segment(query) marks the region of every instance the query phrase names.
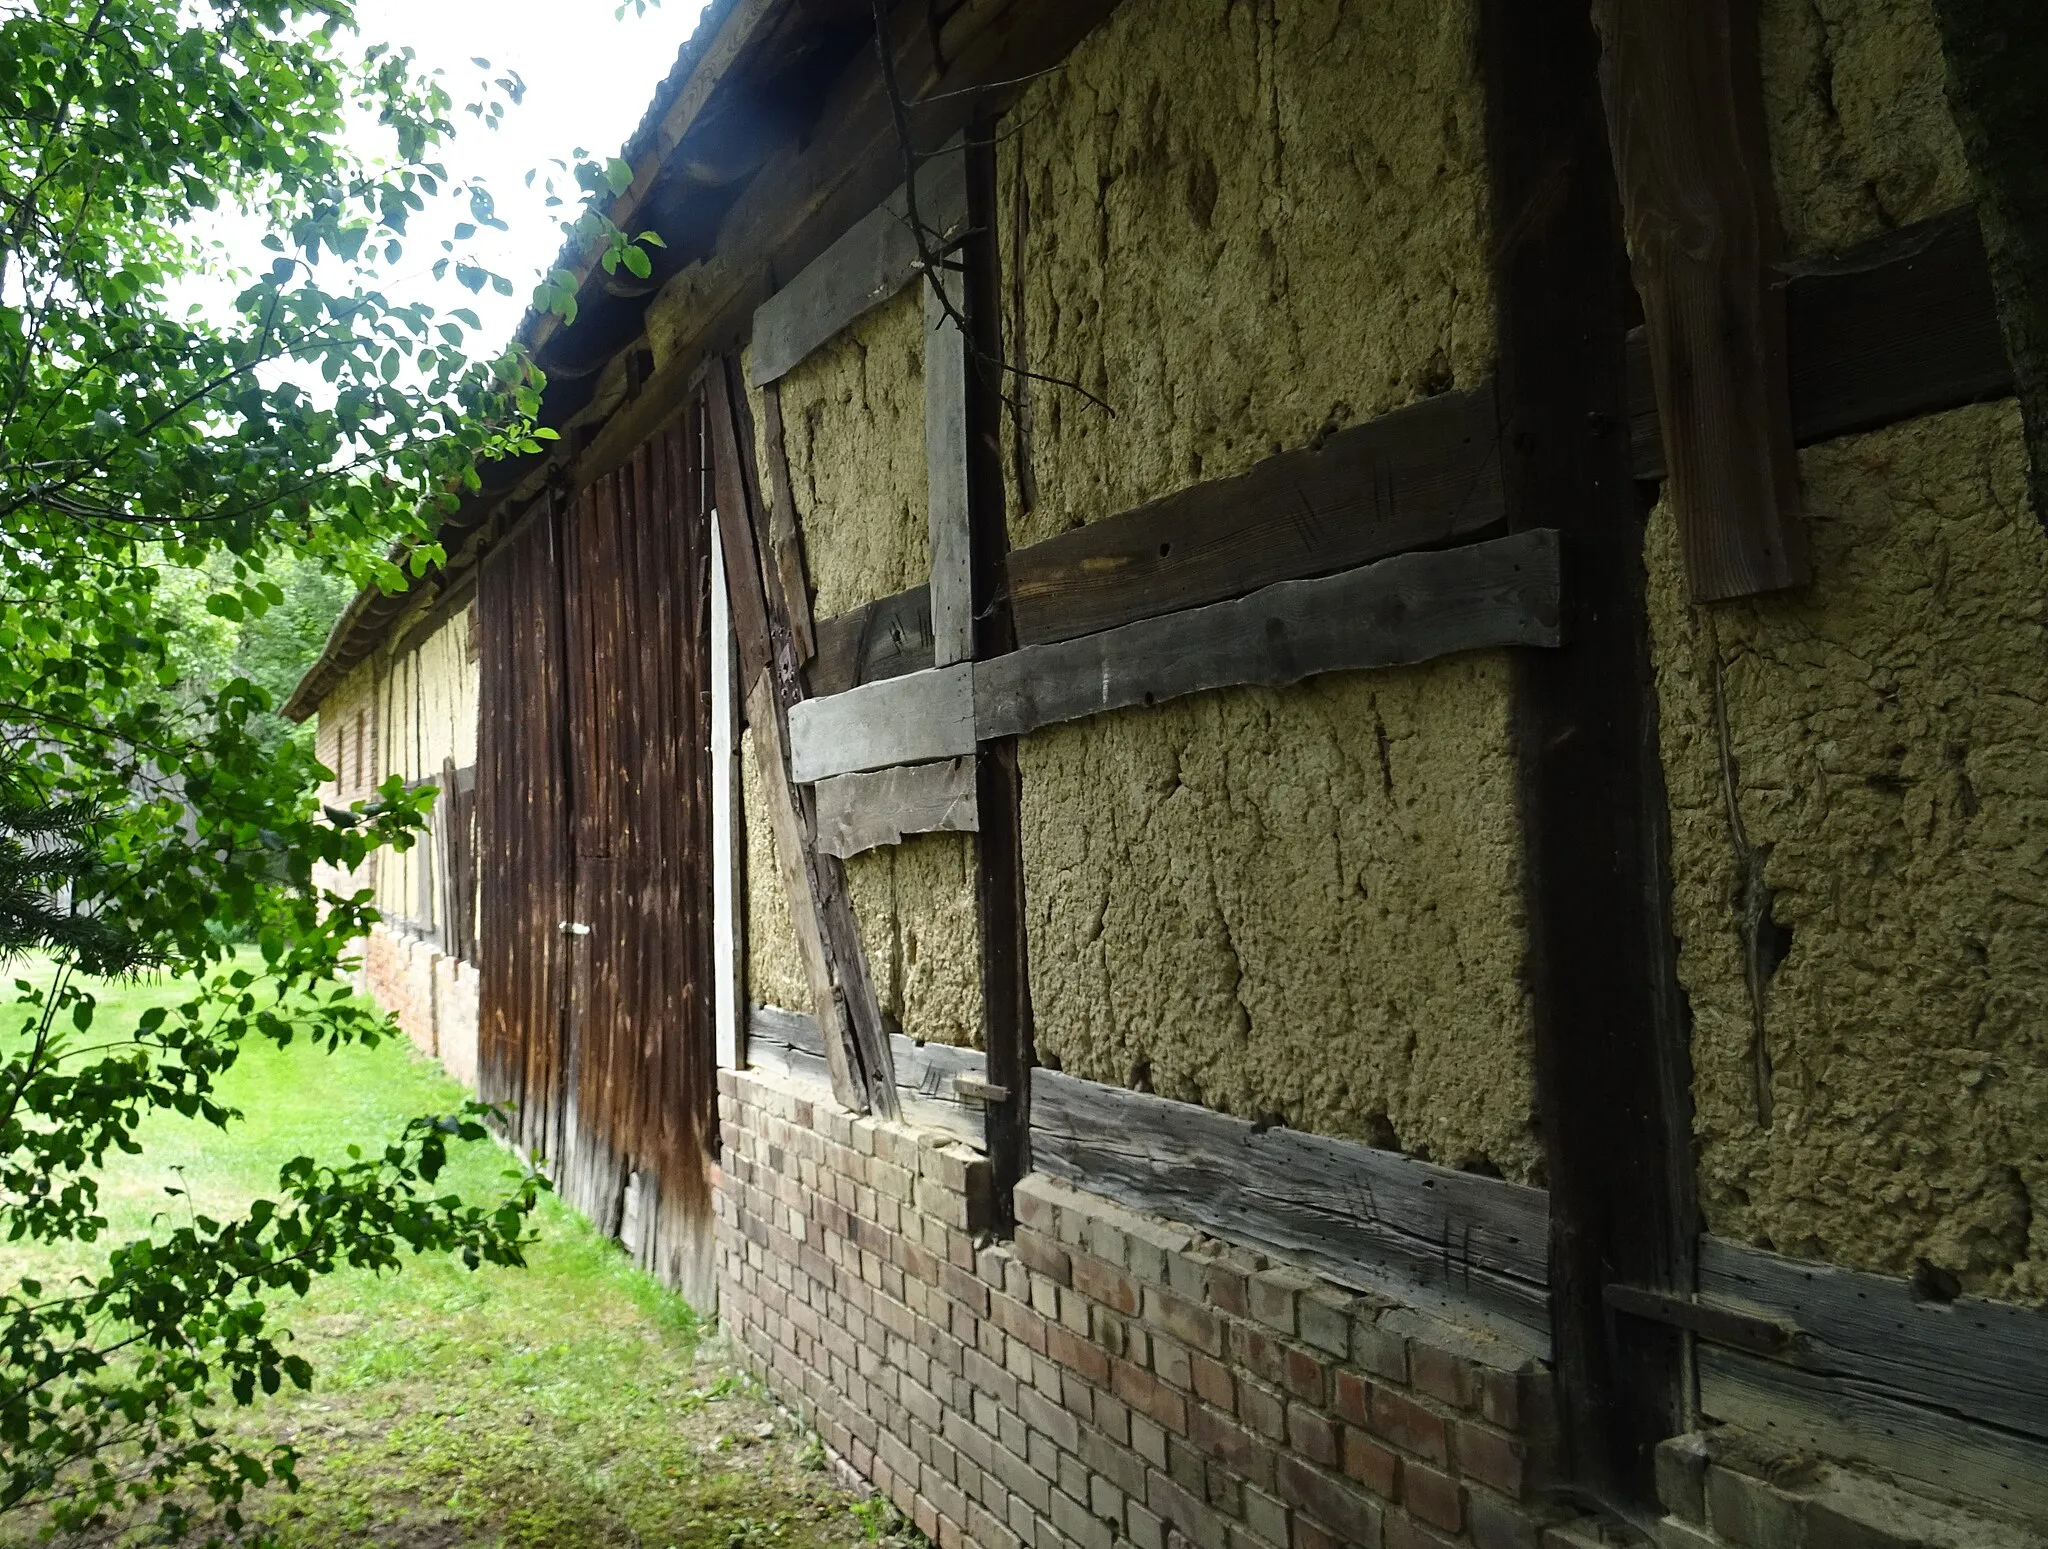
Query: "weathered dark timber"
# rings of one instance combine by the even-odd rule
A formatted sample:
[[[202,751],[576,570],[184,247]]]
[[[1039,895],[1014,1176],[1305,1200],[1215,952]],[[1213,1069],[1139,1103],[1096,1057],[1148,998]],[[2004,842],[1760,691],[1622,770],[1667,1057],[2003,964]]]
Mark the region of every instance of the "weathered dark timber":
[[[756,388],[780,379],[823,343],[893,296],[919,274],[919,249],[907,221],[905,194],[901,189],[859,221],[754,312],[748,382]],[[957,147],[924,163],[917,184],[919,213],[941,252],[960,238],[967,220],[964,151]]]
[[[682,424],[645,446],[625,467],[527,527],[481,574],[478,605],[481,654],[479,857],[484,877],[479,1087],[488,1099],[512,1105],[512,1139],[544,1162],[562,1195],[608,1232],[626,1231],[637,1261],[697,1298],[709,1293],[709,1187],[705,1169],[713,1112],[709,896],[702,862],[708,850],[708,772],[699,709],[708,670],[707,528],[694,437]]]
[[[1790,391],[1794,439],[1803,446],[1975,402],[2009,396],[2014,390],[2013,371],[2003,343],[1976,213],[1966,208],[1886,234],[1831,258],[1803,260],[1786,274]],[[1643,480],[1664,477],[1664,458],[1646,337],[1638,328],[1629,337],[1629,410],[1634,474]]]
[[[1438,1167],[1392,1152],[1280,1128],[1266,1128],[1189,1104],[1040,1070],[1033,1072],[1032,1157],[1037,1169],[1127,1205],[1284,1255],[1355,1289],[1390,1293],[1476,1320],[1540,1355],[1550,1344],[1546,1248],[1548,1213],[1544,1191]]]
[[[1836,1376],[1815,1374],[1784,1363],[1703,1344],[1697,1350],[1700,1412],[1709,1420],[1729,1423],[1769,1439],[1783,1448],[1853,1464],[1864,1463],[1952,1495],[1982,1501],[2037,1522],[2048,1519],[2048,1449],[2037,1440],[1897,1399],[1887,1390]]]
[[[1415,663],[1466,650],[1513,645],[1553,646],[1559,643],[1559,570],[1555,534],[1537,530],[1466,546],[1401,555],[1321,579],[1281,582],[1242,598],[1136,622],[1085,637],[1030,647],[975,664],[973,704],[976,731],[983,739],[1008,736],[1126,706],[1149,705],[1191,693],[1239,684],[1285,685],[1319,673]]]
[[[982,1078],[987,1064],[981,1050],[915,1042],[901,1034],[889,1035],[902,1117],[910,1124],[944,1134],[978,1149],[984,1148],[983,1119],[978,1104],[963,1097],[958,1081]],[[748,1062],[751,1067],[772,1069],[810,1080],[827,1080],[823,1041],[815,1017],[758,1003],[749,1012]]]
[[[898,844],[908,835],[939,832],[975,832],[978,828],[974,772],[971,758],[957,758],[935,763],[901,766],[874,773],[848,773],[819,782],[814,790],[819,850],[841,860],[874,848]]]
[[[1642,299],[1668,478],[1691,595],[1698,602],[1753,595],[1803,584],[1809,577],[1786,377],[1784,296],[1765,276],[1778,247],[1767,143],[1762,129],[1754,18],[1739,0],[1692,0],[1676,5],[1629,0],[1594,0],[1592,12],[1604,49],[1600,77],[1636,283]]]
[[[1797,1326],[1803,1337],[1785,1359],[1811,1373],[1826,1375],[1897,1401],[2014,1431],[2048,1445],[2048,1313],[1967,1295],[1944,1304],[1917,1298],[1907,1281],[1776,1255],[1710,1236],[1700,1243],[1699,1270],[1701,1296],[1751,1308]]]
[[[1023,645],[1045,644],[1244,594],[1267,584],[1335,572],[1396,553],[1466,540],[1498,528],[1504,520],[1493,390],[1490,385],[1425,401],[1330,435],[1319,447],[1277,454],[1236,477],[1212,480],[1016,552],[1008,560],[1017,639]]]
[[[432,833],[438,857],[443,950],[460,961],[478,963],[477,916],[477,771],[474,765],[457,768],[452,758],[444,760]]]
[[[992,1212],[999,1231],[1014,1229],[1014,1186],[1032,1165],[1029,1142],[1035,1031],[1029,979],[1020,782],[1015,741],[1001,738],[982,742],[974,758],[979,837],[976,847],[976,895],[987,1085],[1003,1094],[988,1099],[984,1121],[993,1183]],[[971,233],[962,252],[970,363],[965,382],[965,463],[973,656],[987,659],[1014,651],[1017,643],[1009,584],[1009,529],[1001,449],[1005,396],[1018,384],[1005,378],[996,157],[999,129],[995,104],[984,104],[984,114],[971,125],[967,183]]]
[[[1566,580],[1563,651],[1518,653],[1513,666],[1513,719],[1525,845],[1536,1104],[1550,1190],[1550,1291],[1560,1415],[1570,1474],[1590,1492],[1653,1502],[1652,1447],[1681,1424],[1682,1335],[1649,1321],[1613,1317],[1603,1301],[1607,1283],[1689,1292],[1696,1211],[1691,1202],[1689,1075],[1669,916],[1663,788],[1649,673],[1640,509],[1629,463],[1624,368],[1629,286],[1598,78],[1599,47],[1583,0],[1482,0],[1481,37],[1493,206],[1504,488],[1511,527],[1559,527]]]
[[[817,851],[813,806],[791,781],[789,713],[804,697],[803,673],[797,665],[779,571],[760,565],[763,519],[751,433],[736,362],[729,357],[710,376],[708,395],[723,554],[731,596],[747,596],[746,615],[758,620],[765,636],[749,639],[750,624],[736,605],[748,709],[776,850],[815,1004],[827,1020],[835,1097],[846,1107],[895,1117],[897,1102],[888,1046],[840,861]]]
[[[922,585],[820,621],[816,627],[817,653],[808,670],[809,689],[814,696],[826,697],[866,683],[931,668],[934,664],[929,588]]]
[[[802,541],[790,478],[778,384],[771,383],[762,390],[764,451],[770,482],[767,515],[769,556],[777,574],[788,617],[792,648],[797,666],[802,667],[815,655],[816,645]]]
[[[935,665],[943,666],[971,659],[973,652],[967,410],[969,363],[969,344],[940,297],[942,285],[956,310],[964,306],[964,281],[956,271],[930,276],[924,288],[927,489],[931,611]]]
[[[1942,37],[1948,99],[1976,185],[2001,330],[2013,365],[2030,457],[2031,492],[2036,519],[2048,525],[2048,92],[2048,11],[2035,0],[1935,0],[1932,9]]]
[[[577,497],[564,532],[567,714],[575,855],[572,923],[590,928],[574,937],[572,1083],[556,1182],[565,1199],[617,1234],[640,1265],[701,1298],[710,1292],[710,1193],[706,1163],[715,1114],[709,876],[709,762],[701,708],[708,689],[708,514],[701,505],[696,438],[679,422],[642,448],[631,462]]]
[[[1605,1288],[1605,1301],[1610,1308],[1622,1315],[1647,1319],[1686,1332],[1713,1343],[1754,1354],[1782,1357],[1792,1349],[1798,1338],[1798,1330],[1788,1323],[1739,1311],[1712,1302],[1682,1294],[1609,1283]]]
[[[973,754],[976,741],[973,689],[974,667],[963,663],[864,685],[829,698],[812,698],[790,706],[788,719],[791,778],[802,784],[846,773]]]
[[[480,575],[478,606],[480,657],[478,795],[481,953],[478,1081],[482,1099],[508,1108],[511,1140],[542,1161],[561,1154],[568,940],[558,928],[567,915],[574,862],[569,826],[572,795],[565,755],[560,511],[551,493],[540,516],[494,553]]]

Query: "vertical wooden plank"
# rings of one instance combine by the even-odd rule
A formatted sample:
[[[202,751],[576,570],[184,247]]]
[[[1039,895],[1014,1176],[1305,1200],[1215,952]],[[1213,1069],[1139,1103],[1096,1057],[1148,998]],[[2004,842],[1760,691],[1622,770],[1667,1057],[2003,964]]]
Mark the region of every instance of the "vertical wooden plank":
[[[1601,38],[1606,115],[1637,286],[1641,293],[1673,504],[1693,598],[1704,602],[1778,590],[1810,580],[1802,523],[1786,364],[1784,290],[1766,275],[1777,254],[1777,228],[1762,126],[1754,17],[1742,0],[1594,0],[1593,13]]]
[[[930,600],[935,666],[942,667],[971,659],[973,651],[972,555],[969,528],[968,341],[940,298],[942,290],[959,309],[966,291],[960,273],[943,269],[927,277],[924,302],[925,330],[926,445],[928,469],[928,529],[931,570]]]
[[[769,549],[788,612],[796,663],[801,668],[816,655],[816,643],[800,532],[790,478],[778,382],[763,387],[764,446],[770,482],[769,523]]]
[[[762,571],[756,534],[759,495],[751,480],[751,434],[741,419],[736,367],[728,360],[711,373],[707,388],[723,556],[738,630],[748,710],[784,880],[790,895],[795,930],[825,1042],[835,1098],[850,1109],[895,1117],[898,1109],[892,1066],[878,1002],[868,973],[840,862],[815,851],[814,813],[789,776],[788,708],[803,688],[778,602],[779,579]]]
[[[1640,494],[1630,475],[1624,360],[1627,272],[1598,78],[1598,44],[1583,0],[1482,0],[1482,47],[1488,106],[1505,485],[1511,527],[1561,529],[1565,647],[1515,657],[1513,711],[1527,881],[1536,1098],[1551,1196],[1550,1273],[1558,1394],[1571,1473],[1592,1493],[1651,1503],[1653,1443],[1678,1428],[1684,1407],[1682,1340],[1670,1329],[1609,1314],[1602,1293],[1610,1280],[1673,1290],[1690,1284],[1691,1223],[1688,1073],[1669,915],[1665,802],[1649,673]]]
[[[1030,1078],[1035,1059],[1035,1038],[1029,981],[1021,823],[1021,784],[1014,737],[983,743],[976,757],[976,792],[980,829],[977,845],[977,903],[981,935],[981,981],[988,1080],[1009,1095],[986,1105],[985,1128],[999,1230],[1014,1229],[1014,1186],[1030,1167]],[[973,648],[980,659],[1001,655],[1017,648],[1007,582],[1008,531],[1001,447],[1003,416],[1001,273],[998,225],[995,122],[979,118],[968,133],[969,235],[963,248],[966,310],[975,350],[965,386],[967,482]],[[936,623],[937,572],[934,568],[934,611]]]
[[[1943,42],[1948,98],[1973,177],[1997,311],[2021,406],[2030,459],[2035,519],[2048,525],[2048,89],[2048,9],[2037,0],[1934,0],[1933,9]]]
[[[710,859],[712,877],[714,1022],[717,1064],[723,1069],[745,1067],[742,978],[744,927],[739,914],[739,860],[744,836],[737,805],[737,695],[731,619],[720,534],[715,520],[710,523],[710,712],[712,837]]]

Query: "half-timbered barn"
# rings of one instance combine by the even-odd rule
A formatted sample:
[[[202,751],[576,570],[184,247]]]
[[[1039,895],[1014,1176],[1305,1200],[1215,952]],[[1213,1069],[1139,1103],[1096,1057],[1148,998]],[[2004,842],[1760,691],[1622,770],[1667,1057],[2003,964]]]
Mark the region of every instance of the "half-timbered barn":
[[[1928,0],[1638,6],[1585,0],[719,0],[648,113],[613,219],[664,238],[645,280],[578,254],[579,320],[529,320],[557,448],[492,470],[413,592],[357,599],[290,708],[314,714],[341,806],[390,773],[441,787],[434,843],[378,860],[368,982],[423,1044],[476,1083],[579,1208],[723,1320],[764,1380],[940,1544],[1102,1546],[2028,1544],[2048,1527],[2048,1059],[2048,652],[2048,557],[1990,273]]]

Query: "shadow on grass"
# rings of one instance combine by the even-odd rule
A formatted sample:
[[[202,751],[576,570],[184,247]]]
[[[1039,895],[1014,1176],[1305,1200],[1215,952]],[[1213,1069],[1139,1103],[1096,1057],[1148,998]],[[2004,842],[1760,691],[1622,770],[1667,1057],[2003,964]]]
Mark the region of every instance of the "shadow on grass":
[[[371,1544],[423,1549],[452,1545],[714,1549],[806,1549],[912,1539],[889,1511],[837,1488],[817,1442],[740,1375],[722,1339],[552,1197],[542,1203],[528,1269],[466,1269],[450,1258],[416,1258],[397,1276],[340,1271],[274,1312],[316,1371],[315,1388],[213,1416],[245,1436],[290,1442],[301,1450],[299,1492],[272,1488],[243,1507],[250,1524],[229,1542],[292,1549]],[[250,1046],[225,1083],[225,1098],[246,1115],[226,1132],[171,1116],[157,1116],[142,1131],[143,1152],[110,1165],[101,1184],[116,1243],[199,1213],[234,1215],[276,1184],[277,1167],[298,1153],[333,1160],[349,1145],[382,1146],[413,1115],[454,1110],[464,1092],[396,1036],[373,1049]],[[478,1203],[492,1197],[516,1166],[506,1151],[486,1145],[456,1149],[441,1184]],[[0,1248],[0,1276],[56,1278],[103,1262],[105,1243],[56,1253]],[[102,997],[101,1025],[124,1025],[154,1001],[180,998],[178,984],[112,985]],[[153,1541],[140,1520],[71,1543],[136,1544]],[[34,1522],[0,1517],[0,1544],[37,1542]]]

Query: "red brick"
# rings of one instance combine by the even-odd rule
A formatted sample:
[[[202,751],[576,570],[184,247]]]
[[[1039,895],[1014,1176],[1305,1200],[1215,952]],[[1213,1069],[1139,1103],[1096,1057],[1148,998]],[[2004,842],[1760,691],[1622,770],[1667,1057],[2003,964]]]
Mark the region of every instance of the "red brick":
[[[1417,1339],[1410,1343],[1410,1381],[1416,1389],[1455,1407],[1472,1408],[1474,1396],[1473,1370],[1467,1361],[1431,1347]]]
[[[1204,1355],[1196,1354],[1192,1358],[1194,1388],[1200,1398],[1226,1412],[1234,1412],[1236,1407],[1234,1378],[1228,1368]]]
[[[1112,1364],[1111,1389],[1117,1398],[1177,1434],[1185,1435],[1187,1430],[1187,1403],[1182,1396],[1149,1373],[1119,1358]]]
[[[1271,1480],[1273,1472],[1273,1450],[1268,1443],[1228,1419],[1198,1405],[1190,1411],[1188,1437],[1194,1446],[1225,1464],[1239,1475],[1257,1483]]]
[[[1049,1238],[1031,1229],[1019,1227],[1014,1244],[1017,1259],[1029,1268],[1064,1287],[1072,1286],[1072,1269],[1070,1255]]]
[[[1341,1370],[1333,1373],[1333,1407],[1340,1416],[1354,1425],[1363,1427],[1369,1425],[1370,1401],[1373,1386],[1355,1373]]]
[[[1284,1348],[1264,1333],[1244,1324],[1232,1324],[1230,1330],[1231,1352],[1236,1364],[1249,1369],[1253,1374],[1270,1383],[1282,1385],[1286,1378],[1286,1362]]]
[[[1285,1384],[1296,1396],[1316,1405],[1322,1405],[1326,1398],[1326,1386],[1329,1369],[1327,1362],[1315,1353],[1300,1348],[1288,1347],[1285,1352]]]
[[[1448,1461],[1447,1433],[1444,1419],[1404,1395],[1385,1387],[1373,1389],[1369,1427],[1374,1433],[1407,1451],[1418,1454],[1441,1465]]]
[[[1249,1280],[1245,1273],[1222,1263],[1212,1263],[1205,1272],[1205,1286],[1208,1299],[1217,1308],[1234,1316],[1243,1317],[1249,1315]]]
[[[1238,1384],[1238,1413],[1245,1422],[1262,1433],[1275,1439],[1284,1439],[1286,1426],[1285,1419],[1285,1402],[1280,1396],[1254,1383],[1242,1382]]]
[[[1284,1500],[1308,1513],[1327,1529],[1336,1531],[1343,1543],[1371,1547],[1380,1543],[1382,1514],[1379,1507],[1340,1481],[1291,1456],[1281,1456],[1276,1472],[1278,1492]]]
[[[1292,1524],[1292,1549],[1347,1549],[1346,1545],[1336,1537],[1327,1532],[1306,1517],[1296,1516]]]
[[[1458,1470],[1464,1476],[1486,1484],[1515,1500],[1525,1499],[1528,1487],[1527,1446],[1520,1441],[1480,1427],[1468,1421],[1461,1421],[1456,1428],[1456,1455]]]
[[[1400,1456],[1358,1430],[1347,1428],[1343,1435],[1343,1465],[1346,1473],[1375,1493],[1389,1500],[1397,1498],[1401,1465]]]
[[[1145,1318],[1193,1348],[1214,1356],[1223,1354],[1224,1323],[1213,1311],[1172,1293],[1155,1288],[1145,1290]]]
[[[1454,1533],[1462,1530],[1464,1523],[1463,1490],[1456,1480],[1434,1469],[1411,1462],[1403,1469],[1402,1500],[1409,1512],[1426,1522]]]
[[[1072,1255],[1072,1287],[1091,1300],[1111,1307],[1127,1316],[1137,1314],[1140,1304],[1139,1287],[1126,1275],[1086,1255]]]
[[[1108,1385],[1110,1360],[1105,1352],[1091,1342],[1083,1340],[1064,1327],[1053,1325],[1046,1329],[1046,1353],[1055,1361],[1099,1385]]]
[[[1385,1530],[1385,1549],[1454,1549],[1454,1542],[1425,1527],[1398,1511],[1387,1515]]]
[[[1287,1413],[1287,1426],[1290,1445],[1313,1462],[1329,1467],[1337,1466],[1339,1449],[1337,1428],[1330,1420],[1314,1409],[1302,1404],[1290,1404]]]

